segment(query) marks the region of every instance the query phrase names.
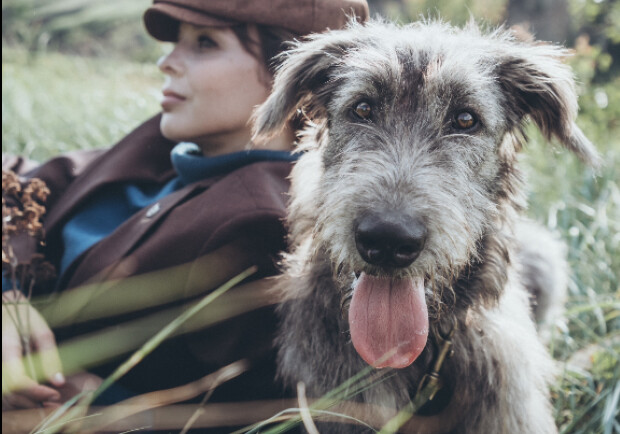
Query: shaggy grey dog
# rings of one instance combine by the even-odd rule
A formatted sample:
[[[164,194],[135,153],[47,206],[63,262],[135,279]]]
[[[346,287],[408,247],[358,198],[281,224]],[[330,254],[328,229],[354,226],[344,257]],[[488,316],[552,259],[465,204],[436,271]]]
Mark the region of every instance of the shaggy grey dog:
[[[577,104],[571,70],[561,62],[567,51],[554,46],[518,42],[505,30],[484,33],[473,24],[461,30],[439,22],[417,23],[401,27],[379,21],[311,37],[289,51],[275,79],[273,93],[256,114],[256,139],[264,138],[281,129],[301,110],[308,123],[300,143],[304,152],[293,171],[289,223],[291,252],[284,260],[285,272],[279,285],[286,300],[280,307],[279,374],[292,385],[303,382],[310,397],[321,397],[371,365],[376,369],[352,400],[369,405],[360,418],[378,426],[419,400],[418,385],[444,353],[449,355],[435,374],[443,386],[401,430],[409,432],[507,433],[556,433],[547,387],[552,373],[552,361],[538,338],[529,308],[528,297],[515,260],[514,224],[523,206],[521,177],[517,167],[517,154],[524,142],[523,122],[530,117],[548,139],[554,138],[589,164],[597,164],[597,152],[575,124]],[[320,426],[322,432],[361,432],[366,427],[330,422]]]

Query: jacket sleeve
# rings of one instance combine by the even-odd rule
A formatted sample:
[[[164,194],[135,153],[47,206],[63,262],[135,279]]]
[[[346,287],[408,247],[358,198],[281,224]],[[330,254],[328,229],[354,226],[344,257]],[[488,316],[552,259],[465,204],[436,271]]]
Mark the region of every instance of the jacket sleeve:
[[[43,181],[49,191],[45,200],[33,205],[30,212],[36,211],[36,219],[40,224],[45,217],[45,213],[53,207],[57,199],[62,195],[69,184],[96,158],[104,152],[101,150],[90,150],[73,152],[53,159],[40,165],[33,161],[19,156],[3,156],[3,170],[10,170],[19,176],[18,181],[22,192],[32,179],[39,179]],[[27,267],[27,272],[15,272],[16,276],[23,276],[19,282],[12,282],[8,276],[12,274],[7,270],[3,270],[3,291],[16,285],[20,287],[29,287],[31,283],[22,280],[34,276],[33,282],[38,286],[45,285],[54,278],[53,266],[44,260],[43,256],[39,254],[40,248],[43,244],[45,235],[41,230],[35,233],[31,230],[19,229],[16,225],[16,231],[10,235],[8,242],[7,253],[11,253],[16,269]],[[16,196],[5,195],[3,186],[3,199],[6,199],[6,206],[26,213],[28,205]],[[39,207],[44,213],[40,215]]]
[[[79,175],[97,158],[107,151],[106,149],[97,149],[93,150],[83,150],[71,152],[54,158],[22,174],[26,178],[39,178],[45,182],[50,191],[50,195],[47,200],[46,205],[48,209],[52,208],[67,188],[73,181]]]
[[[15,156],[3,156],[2,166],[4,170],[11,171],[18,175],[22,190],[31,179],[39,179],[43,181],[49,191],[45,200],[42,204],[46,211],[41,217],[41,221],[62,195],[70,183],[94,160],[104,152],[104,150],[89,150],[87,151],[76,151],[52,159],[40,165],[33,161],[23,157]],[[29,263],[32,256],[37,252],[39,243],[26,236],[13,236],[11,242],[19,263]],[[3,191],[3,197],[7,202],[7,206],[22,206],[14,202],[14,198],[6,197]]]
[[[82,150],[70,152],[54,158],[42,164],[24,157],[11,155],[3,156],[2,163],[3,170],[11,170],[21,177],[28,179],[38,178],[44,181],[50,190],[51,194],[47,201],[46,207],[51,207],[57,198],[61,196],[69,184],[79,175],[83,172],[85,168],[106,151],[105,149],[96,149],[92,150]]]
[[[2,170],[10,170],[18,175],[22,175],[36,168],[40,164],[37,162],[21,156],[11,155],[2,155]]]

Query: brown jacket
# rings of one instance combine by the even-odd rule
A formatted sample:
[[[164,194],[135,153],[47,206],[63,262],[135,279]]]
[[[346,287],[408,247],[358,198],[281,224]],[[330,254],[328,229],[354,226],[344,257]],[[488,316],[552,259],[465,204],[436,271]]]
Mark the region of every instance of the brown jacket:
[[[258,270],[251,281],[275,274],[278,254],[285,248],[285,231],[283,225],[290,162],[261,162],[247,165],[228,174],[199,181],[171,194],[134,215],[110,235],[77,258],[52,289],[43,290],[53,295],[39,306],[61,341],[87,334],[116,329],[136,346],[156,333],[184,309],[186,301],[197,299],[252,265],[258,265]],[[193,380],[235,360],[248,357],[254,364],[258,374],[236,388],[222,388],[221,399],[238,399],[241,390],[243,400],[261,396],[247,390],[272,384],[271,338],[275,322],[269,299],[258,289],[254,295],[251,289],[260,285],[250,285],[226,295],[183,330],[185,334],[164,344],[129,374],[122,383],[137,392],[172,387]],[[152,181],[161,185],[175,176],[170,160],[170,152],[175,144],[161,136],[158,115],[136,129],[107,152],[95,151],[80,152],[56,158],[29,172],[26,176],[42,178],[51,190],[44,222],[47,242],[43,254],[56,266],[62,254],[61,229],[82,203],[100,188],[110,183]],[[116,361],[108,365],[92,368],[101,375],[105,375],[117,365]],[[25,163],[15,159],[8,164],[17,169]],[[251,312],[225,320],[243,309]],[[203,325],[217,323],[204,331]]]

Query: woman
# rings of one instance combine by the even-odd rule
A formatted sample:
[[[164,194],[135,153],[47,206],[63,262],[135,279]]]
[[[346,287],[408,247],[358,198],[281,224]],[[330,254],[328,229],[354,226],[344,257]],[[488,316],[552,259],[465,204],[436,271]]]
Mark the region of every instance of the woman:
[[[369,12],[364,0],[284,0],[265,2],[221,0],[156,0],[143,16],[147,31],[157,39],[174,42],[174,49],[158,63],[165,76],[161,113],[140,126],[108,151],[81,152],[59,157],[26,174],[46,181],[50,190],[44,222],[46,244],[40,251],[58,270],[58,278],[50,285],[36,288],[35,295],[51,294],[50,301],[34,308],[27,303],[20,306],[31,320],[31,347],[45,355],[42,384],[29,377],[19,360],[25,350],[14,323],[5,319],[5,301],[24,300],[24,296],[3,278],[3,409],[55,406],[87,385],[94,387],[118,365],[119,359],[89,369],[94,375],[64,376],[55,343],[113,327],[136,346],[152,336],[176,316],[186,302],[197,299],[254,264],[258,267],[244,288],[250,296],[266,277],[275,274],[278,252],[285,248],[285,232],[282,226],[294,134],[289,128],[256,150],[246,151],[251,138],[250,114],[269,95],[273,56],[284,48],[282,42],[297,35],[343,27],[347,13],[365,21]],[[201,316],[217,325],[204,330],[205,323],[194,325],[183,335],[164,343],[119,382],[123,393],[106,399],[114,401],[131,394],[169,388],[192,381],[241,358],[249,360],[251,370],[219,387],[211,400],[257,399],[277,395],[278,387],[274,385],[271,340],[274,318],[266,300],[260,298],[255,304],[262,307],[230,319]],[[36,245],[31,241],[14,250],[27,262]],[[17,158],[9,165],[17,171],[26,164]],[[82,294],[76,306],[68,302],[78,290]],[[63,359],[64,368],[70,373],[78,367]],[[140,294],[137,302],[126,301]],[[110,340],[119,335],[105,335]]]

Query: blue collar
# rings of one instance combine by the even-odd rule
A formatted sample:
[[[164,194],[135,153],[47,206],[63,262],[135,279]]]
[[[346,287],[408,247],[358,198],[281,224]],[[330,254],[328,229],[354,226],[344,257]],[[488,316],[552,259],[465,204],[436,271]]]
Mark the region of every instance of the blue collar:
[[[171,152],[171,158],[172,164],[179,176],[181,182],[185,185],[211,177],[225,174],[252,163],[263,161],[285,161],[294,162],[299,158],[300,154],[294,153],[287,151],[263,150],[251,150],[243,151],[212,157],[207,157],[203,155],[200,149],[197,145],[192,143],[183,142],[176,145]]]

